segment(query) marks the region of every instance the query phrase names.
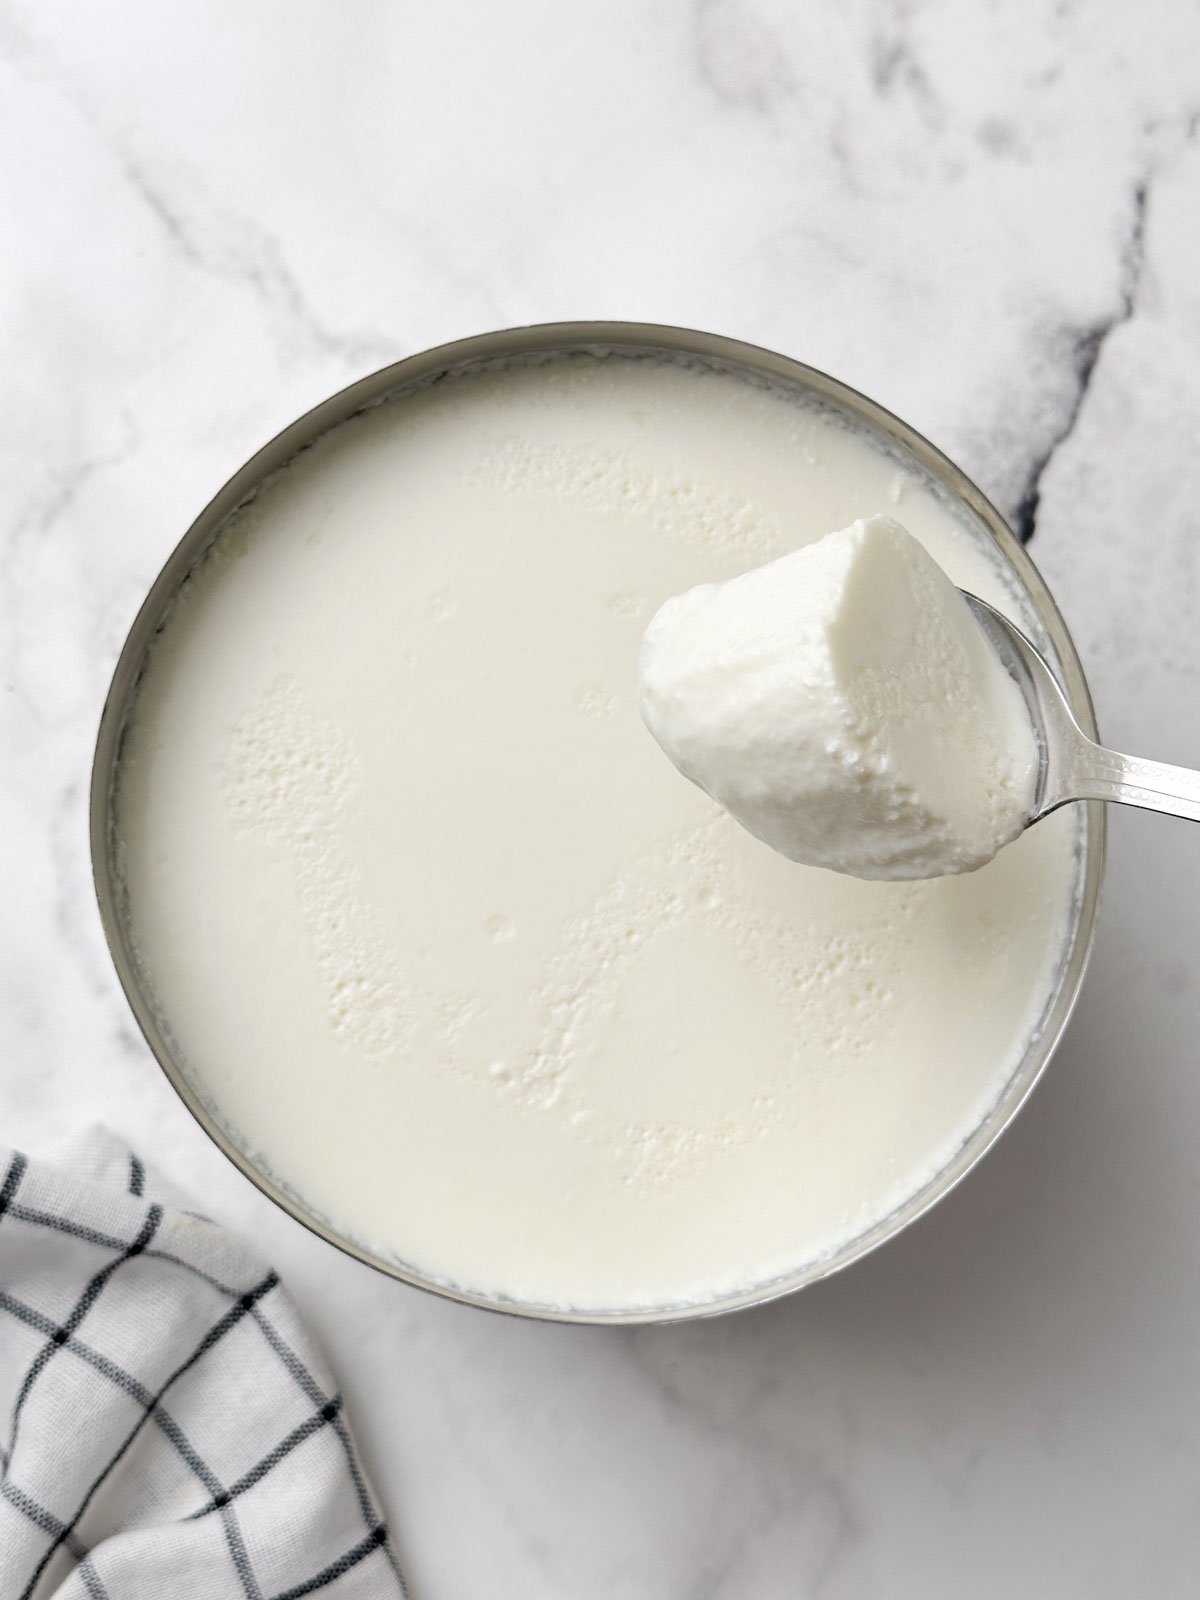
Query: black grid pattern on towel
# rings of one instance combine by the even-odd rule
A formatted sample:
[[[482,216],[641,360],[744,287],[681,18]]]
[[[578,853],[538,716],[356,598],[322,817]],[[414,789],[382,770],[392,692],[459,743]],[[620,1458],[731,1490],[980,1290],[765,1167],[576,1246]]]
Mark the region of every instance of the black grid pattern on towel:
[[[95,1560],[77,1529],[145,1427],[154,1426],[171,1444],[202,1492],[186,1520],[219,1523],[227,1562],[245,1600],[298,1600],[326,1588],[373,1556],[381,1563],[379,1594],[407,1594],[384,1522],[371,1502],[342,1413],[341,1395],[327,1393],[277,1328],[269,1307],[279,1279],[268,1271],[248,1290],[223,1282],[180,1250],[155,1246],[164,1208],[147,1200],[132,1238],[120,1238],[68,1216],[22,1201],[21,1187],[28,1168],[27,1158],[18,1152],[9,1160],[0,1189],[0,1230],[49,1230],[74,1237],[110,1253],[110,1259],[84,1282],[68,1315],[58,1320],[0,1287],[0,1316],[12,1317],[43,1338],[20,1383],[7,1425],[0,1421],[0,1496],[44,1536],[44,1547],[11,1600],[35,1600],[43,1576],[60,1549],[72,1558],[89,1600],[111,1600]],[[219,1469],[195,1448],[169,1408],[172,1388],[245,1320],[254,1322],[262,1336],[266,1359],[276,1360],[298,1387],[310,1410],[307,1418],[272,1441],[253,1466],[225,1484]],[[285,1588],[264,1591],[256,1574],[255,1552],[239,1517],[239,1504],[306,1440],[328,1428],[337,1438],[353,1500],[361,1517],[362,1533],[330,1560],[326,1551],[318,1568]],[[68,1520],[54,1514],[12,1479],[10,1471],[25,1409],[37,1386],[55,1383],[55,1364],[70,1358],[86,1367],[97,1385],[114,1385],[133,1401],[135,1420],[88,1487]],[[226,1307],[154,1390],[88,1340],[88,1320],[103,1303],[104,1290],[113,1277],[139,1255],[163,1263],[163,1271],[187,1273],[205,1282]],[[140,1159],[130,1156],[127,1194],[143,1199],[147,1175]]]

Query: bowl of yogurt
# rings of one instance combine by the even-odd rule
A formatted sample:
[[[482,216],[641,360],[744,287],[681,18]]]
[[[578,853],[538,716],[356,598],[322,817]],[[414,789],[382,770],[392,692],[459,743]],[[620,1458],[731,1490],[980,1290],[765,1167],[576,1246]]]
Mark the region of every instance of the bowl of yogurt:
[[[669,597],[737,578],[873,517],[898,519],[950,579],[1010,616],[1050,659],[1084,731],[1096,733],[1085,678],[1065,625],[1035,568],[981,492],[914,430],[838,381],[784,357],[715,335],[643,324],[575,323],[488,333],[406,359],[351,386],[295,422],[238,471],[182,537],[132,625],[103,712],[92,778],[92,852],[100,909],[118,975],[149,1045],[184,1102],[229,1158],[293,1216],[352,1255],[400,1279],[472,1304],[556,1320],[636,1323],[698,1316],[763,1302],[840,1269],[891,1237],[951,1189],[1007,1126],[1041,1073],[1070,1015],[1090,948],[1105,854],[1102,807],[1065,807],[975,869],[941,877],[871,882],[783,858],[665,760],[639,715],[638,656],[647,627]]]

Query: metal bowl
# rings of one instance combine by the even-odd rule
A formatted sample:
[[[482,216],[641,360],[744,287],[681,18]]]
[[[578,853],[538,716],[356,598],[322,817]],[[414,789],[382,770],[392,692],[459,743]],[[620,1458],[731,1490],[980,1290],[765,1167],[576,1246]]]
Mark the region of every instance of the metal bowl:
[[[995,542],[1032,608],[1073,710],[1089,737],[1097,733],[1090,695],[1072,639],[1038,571],[990,502],[961,471],[917,432],[871,400],[820,371],[781,355],[722,336],[654,324],[576,321],[485,333],[414,355],[359,380],[309,411],[257,452],[219,491],[183,536],[149,591],[123,647],[102,713],[92,771],[90,829],[93,871],[101,918],[116,970],[140,1028],[172,1086],[206,1132],[240,1170],[291,1216],[350,1255],[399,1280],[465,1303],[546,1320],[620,1324],[666,1322],[732,1311],[776,1298],[839,1270],[886,1242],[948,1193],[995,1142],[1026,1100],[1058,1043],[1076,1000],[1092,943],[1105,857],[1104,806],[1090,805],[1081,832],[1081,872],[1073,925],[1057,988],[1018,1068],[991,1110],[943,1169],[896,1211],[834,1253],[776,1280],[702,1304],[633,1311],[580,1312],[503,1300],[450,1287],[359,1245],[312,1211],[265,1169],[207,1106],[185,1073],[161,1024],[132,951],[115,851],[114,790],[122,738],[145,659],[178,589],[234,512],[255,495],[269,477],[326,431],[370,406],[464,369],[572,352],[656,354],[706,363],[814,397],[855,419],[929,474],[983,532]]]

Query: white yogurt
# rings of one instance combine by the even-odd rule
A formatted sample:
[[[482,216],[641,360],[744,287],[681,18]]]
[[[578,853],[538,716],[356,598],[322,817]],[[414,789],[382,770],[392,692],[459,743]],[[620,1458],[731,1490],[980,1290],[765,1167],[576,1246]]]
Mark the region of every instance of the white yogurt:
[[[639,660],[640,704],[645,723],[680,771],[717,800],[753,834],[792,860],[872,879],[925,878],[977,869],[1021,832],[1033,808],[1039,749],[1024,699],[959,592],[920,543],[892,518],[876,515],[730,580],[696,587],[664,603],[647,629]]]
[[[296,459],[231,527],[181,592],[148,662],[123,750],[117,821],[133,942],[169,1032],[199,1089],[242,1144],[312,1208],[361,1241],[428,1274],[477,1292],[587,1311],[699,1302],[791,1272],[867,1229],[929,1181],[994,1104],[1054,990],[1071,914],[1075,818],[1052,816],[974,874],[917,883],[872,883],[785,863],[669,768],[638,718],[634,662],[645,625],[666,598],[699,581],[721,581],[891,506],[955,581],[1013,612],[999,560],[935,491],[833,415],[736,377],[643,359],[585,357],[459,378],[356,418]]]

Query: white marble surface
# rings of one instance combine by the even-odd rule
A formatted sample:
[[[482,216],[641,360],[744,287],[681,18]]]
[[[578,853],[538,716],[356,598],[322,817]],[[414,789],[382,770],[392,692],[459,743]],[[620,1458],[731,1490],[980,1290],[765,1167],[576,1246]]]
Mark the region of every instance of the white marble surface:
[[[94,726],[123,633],[160,562],[207,495],[269,434],[337,385],[401,353],[486,326],[579,315],[689,322],[762,341],[825,367],[880,398],[940,442],[1020,521],[1075,630],[1110,741],[1171,760],[1200,762],[1200,73],[1200,16],[1177,0],[1128,7],[937,0],[445,3],[28,0],[0,5],[3,358],[0,405],[0,1137],[38,1150],[86,1119],[105,1118],[275,1259],[333,1354],[414,1585],[432,1600],[680,1600],[1052,1595],[1058,1600],[1193,1596],[1200,1551],[1200,832],[1132,812],[1114,818],[1110,877],[1095,964],[1066,1043],[1030,1106],[980,1171],[920,1226],[845,1276],[774,1307],[710,1324],[635,1332],[532,1326],[433,1301],[355,1266],[278,1214],[205,1143],[137,1039],[103,947],[89,884],[84,802]]]

